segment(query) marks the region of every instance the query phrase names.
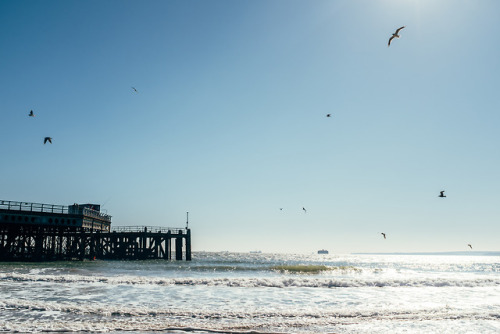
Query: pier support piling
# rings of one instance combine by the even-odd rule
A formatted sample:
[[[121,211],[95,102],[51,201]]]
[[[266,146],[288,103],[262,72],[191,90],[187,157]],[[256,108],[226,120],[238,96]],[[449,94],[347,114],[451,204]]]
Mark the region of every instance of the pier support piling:
[[[104,231],[90,231],[80,227],[46,226],[34,226],[18,224],[4,224],[0,223],[0,261],[42,261],[65,260],[104,259],[121,260],[172,259],[172,239],[175,239],[175,260],[191,260],[191,249],[190,230],[177,229],[153,231],[149,229],[136,231],[132,228],[110,232]],[[183,256],[183,244],[187,253]]]

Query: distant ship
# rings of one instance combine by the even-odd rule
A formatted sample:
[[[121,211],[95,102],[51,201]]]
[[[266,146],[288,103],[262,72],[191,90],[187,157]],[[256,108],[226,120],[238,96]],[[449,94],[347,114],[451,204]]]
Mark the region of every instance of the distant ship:
[[[320,254],[329,254],[328,250],[322,249],[320,251],[319,249],[317,253]]]

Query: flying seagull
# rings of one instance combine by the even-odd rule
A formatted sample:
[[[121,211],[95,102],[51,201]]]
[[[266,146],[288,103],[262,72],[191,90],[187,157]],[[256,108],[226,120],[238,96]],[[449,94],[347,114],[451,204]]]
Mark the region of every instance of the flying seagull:
[[[445,195],[444,194],[445,191],[440,191],[440,195],[437,197],[443,197],[443,198],[447,196]]]
[[[326,117],[331,117],[331,114],[327,114]]]
[[[284,208],[280,208],[280,211],[284,210],[282,209]]]
[[[307,213],[307,211],[304,207],[302,208],[305,213]]]
[[[399,33],[403,28],[404,30],[405,26],[401,26],[403,27],[398,28],[395,33],[393,33],[388,42],[388,47],[390,46],[391,42],[394,38],[398,38],[399,40],[400,36]]]
[[[134,87],[130,87],[135,91],[133,92],[138,93],[137,89]]]
[[[472,248],[471,244],[468,244],[468,245],[472,250]]]
[[[384,239],[386,239],[386,234],[384,233],[380,233],[383,235]]]
[[[35,115],[32,109],[29,114],[30,117],[34,117]]]
[[[44,143],[45,145],[48,141],[51,145],[52,144],[52,140],[51,142],[52,138],[50,137],[45,137],[44,139]]]

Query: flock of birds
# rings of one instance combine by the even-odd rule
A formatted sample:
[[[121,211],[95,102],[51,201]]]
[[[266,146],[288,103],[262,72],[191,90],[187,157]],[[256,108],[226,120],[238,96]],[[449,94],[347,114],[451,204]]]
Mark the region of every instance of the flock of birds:
[[[46,144],[48,141],[51,145],[52,143],[52,137],[44,137],[44,139],[43,143]],[[34,111],[32,110],[31,109],[28,115],[30,117],[35,117]]]
[[[444,194],[445,191],[440,191],[440,195],[439,193],[438,197],[443,198],[448,197],[445,195]],[[385,240],[386,238],[386,233],[381,232],[381,234],[384,238]],[[473,249],[471,244],[466,245],[469,247],[470,247],[471,251]]]
[[[389,39],[388,42],[388,47],[390,47],[391,43],[395,38],[400,39],[400,34],[399,36],[400,31],[406,27],[407,26],[402,26],[395,31]],[[52,144],[52,137],[45,137],[43,142],[45,145],[48,141],[48,143]],[[437,197],[444,198],[447,196],[443,194],[445,191],[440,191],[440,195]],[[30,117],[35,117],[33,110],[31,110],[28,115]],[[138,91],[135,87],[131,87],[134,92],[134,93],[138,93]],[[385,233],[382,232],[381,234],[385,240],[387,238]],[[301,207],[305,214],[306,212],[307,214],[307,210],[305,207]],[[326,117],[330,118],[332,116],[329,112],[326,116]],[[468,247],[472,248],[471,244],[468,244]],[[284,210],[280,207],[280,211]]]
[[[52,144],[52,137],[47,137],[49,136],[45,137],[44,136],[43,144],[49,143]],[[29,114],[27,115],[30,117],[35,117],[35,114],[33,110],[30,110]],[[137,93],[138,93],[138,91],[135,87],[131,87],[134,92]],[[330,117],[329,115],[328,117]]]
[[[402,26],[395,31],[389,39],[388,42],[388,47],[390,47],[391,43],[395,37],[396,38],[399,39],[400,37],[399,32],[407,26]],[[443,198],[447,197],[444,194],[445,191],[440,191],[440,193],[438,197]],[[386,233],[383,233],[382,231],[381,235],[386,239]],[[470,244],[466,245],[471,248],[469,249],[472,249],[472,245]]]
[[[399,39],[400,37],[399,32],[407,26],[402,26],[395,31],[389,39],[388,42],[388,47],[390,47],[391,43],[393,40],[395,38]],[[444,194],[445,190],[441,191],[438,197],[443,198],[448,197]],[[381,236],[382,235],[384,239],[387,239],[386,233],[381,232]],[[302,211],[303,209],[304,213],[307,213],[307,211],[304,206],[303,208],[302,206]],[[327,114],[326,113],[326,117],[331,117],[331,113]],[[466,245],[471,248],[469,249],[472,249],[472,245],[470,244]],[[282,209],[284,208],[280,208],[280,211],[284,210]]]
[[[445,191],[444,190],[439,192],[441,193],[437,196],[441,198],[445,198],[448,196],[444,195]],[[382,232],[381,231],[381,235],[382,235],[384,239],[387,239],[386,233]],[[307,209],[304,207],[302,207],[302,210],[305,212],[303,213],[307,213]],[[469,249],[473,249],[472,248],[471,244],[466,245],[471,248]],[[279,208],[281,212],[282,210],[283,212],[283,208]]]
[[[399,39],[400,37],[399,32],[407,26],[402,26],[395,31],[389,39],[388,42],[388,47],[390,47],[391,43],[395,37],[396,38]],[[447,197],[444,194],[445,191],[440,191],[440,193],[438,197],[443,198]],[[386,233],[381,232],[381,234],[386,240]],[[468,244],[468,247],[472,248],[471,244]],[[327,117],[331,117],[329,115],[328,113]]]

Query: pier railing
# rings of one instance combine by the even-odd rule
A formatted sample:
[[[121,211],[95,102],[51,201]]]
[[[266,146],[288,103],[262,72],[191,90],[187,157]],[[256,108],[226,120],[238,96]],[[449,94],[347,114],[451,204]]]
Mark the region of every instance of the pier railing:
[[[35,203],[24,202],[10,201],[0,200],[0,209],[13,210],[32,212],[56,213],[68,214],[68,207],[66,206],[49,204]]]
[[[111,222],[111,216],[99,211],[95,210],[85,207],[81,207],[80,212],[73,212],[73,210],[69,210],[69,206],[58,205],[37,203],[23,202],[14,201],[0,200],[0,209],[13,210],[28,212],[56,213],[61,214],[73,214],[78,213],[87,216],[102,219]]]
[[[136,233],[140,232],[161,233],[166,233],[170,232],[174,234],[186,234],[186,229],[182,228],[175,228],[155,226],[116,226],[112,227],[111,232],[136,232]]]

